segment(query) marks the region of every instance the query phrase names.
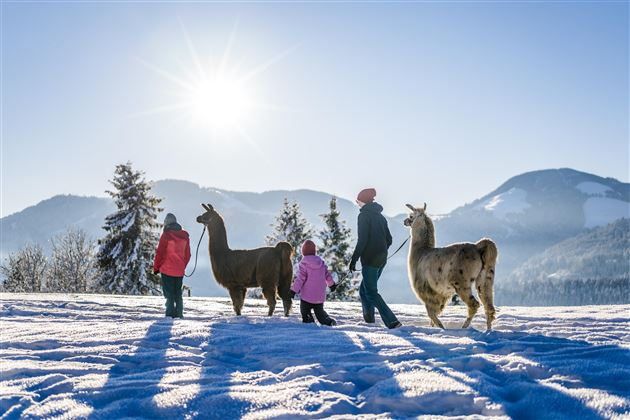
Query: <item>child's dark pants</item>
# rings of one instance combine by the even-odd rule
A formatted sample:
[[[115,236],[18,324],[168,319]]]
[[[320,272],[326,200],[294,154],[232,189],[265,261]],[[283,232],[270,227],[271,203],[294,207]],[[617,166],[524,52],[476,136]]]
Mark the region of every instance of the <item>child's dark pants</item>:
[[[315,304],[310,303],[304,300],[300,300],[300,309],[302,317],[304,323],[313,323],[314,321],[313,316],[310,310],[313,310],[317,319],[320,324],[330,326],[333,324],[333,320],[326,312],[323,307],[323,303]]]

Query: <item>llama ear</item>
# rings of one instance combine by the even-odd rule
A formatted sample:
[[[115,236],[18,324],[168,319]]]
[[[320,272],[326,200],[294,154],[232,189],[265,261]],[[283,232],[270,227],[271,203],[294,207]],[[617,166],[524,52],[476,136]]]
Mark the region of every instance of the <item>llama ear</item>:
[[[212,205],[209,203],[208,202],[207,207],[208,211],[212,211],[214,210]]]
[[[426,201],[424,204],[423,211],[426,211],[427,206]]]
[[[204,210],[209,211],[210,211],[210,210],[207,205],[202,203],[201,205]]]
[[[407,207],[413,212],[417,211],[416,210],[411,204],[406,204],[406,208]]]

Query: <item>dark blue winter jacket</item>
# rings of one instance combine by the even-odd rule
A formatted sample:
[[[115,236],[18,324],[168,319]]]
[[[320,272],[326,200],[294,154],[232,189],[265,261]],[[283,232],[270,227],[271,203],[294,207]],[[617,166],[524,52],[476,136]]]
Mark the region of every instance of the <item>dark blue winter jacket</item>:
[[[392,243],[392,237],[388,227],[387,221],[382,214],[383,208],[380,204],[373,202],[364,205],[361,209],[358,218],[358,241],[352,256],[352,263],[356,263],[360,258],[362,266],[382,267],[386,264],[387,258],[387,252]]]

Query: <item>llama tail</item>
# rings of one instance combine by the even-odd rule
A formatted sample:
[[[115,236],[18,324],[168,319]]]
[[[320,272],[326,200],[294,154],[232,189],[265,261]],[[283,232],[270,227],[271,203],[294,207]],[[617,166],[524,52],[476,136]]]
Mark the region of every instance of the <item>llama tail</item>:
[[[477,288],[479,292],[479,296],[484,306],[486,314],[487,329],[491,330],[493,322],[496,316],[496,311],[494,305],[493,289],[495,272],[495,268],[498,256],[498,251],[495,243],[491,239],[483,238],[475,244],[480,254],[483,266],[476,280]]]
[[[290,299],[289,292],[293,275],[293,269],[291,259],[293,252],[292,246],[286,242],[280,242],[274,247],[280,254],[280,258],[281,262],[278,289],[279,294],[282,299]]]
[[[483,268],[485,269],[494,271],[498,257],[498,251],[496,245],[492,240],[487,238],[483,238],[475,244],[480,254],[482,260]]]

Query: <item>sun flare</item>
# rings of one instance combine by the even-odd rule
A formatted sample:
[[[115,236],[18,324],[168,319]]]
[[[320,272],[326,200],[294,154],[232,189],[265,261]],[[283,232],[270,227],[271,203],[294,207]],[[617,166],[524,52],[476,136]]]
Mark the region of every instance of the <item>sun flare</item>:
[[[255,110],[281,108],[274,105],[262,103],[255,100],[251,83],[255,78],[289,53],[293,47],[252,68],[244,69],[238,64],[231,63],[230,54],[235,35],[236,25],[220,59],[215,62],[200,60],[201,56],[188,35],[186,28],[182,25],[190,59],[189,65],[181,64],[180,72],[176,73],[163,69],[143,60],[139,59],[141,63],[176,87],[176,91],[173,95],[173,102],[138,114],[143,115],[163,113],[177,113],[180,119],[187,119],[197,127],[235,131],[251,143],[250,137],[246,135],[245,126],[250,120]]]

